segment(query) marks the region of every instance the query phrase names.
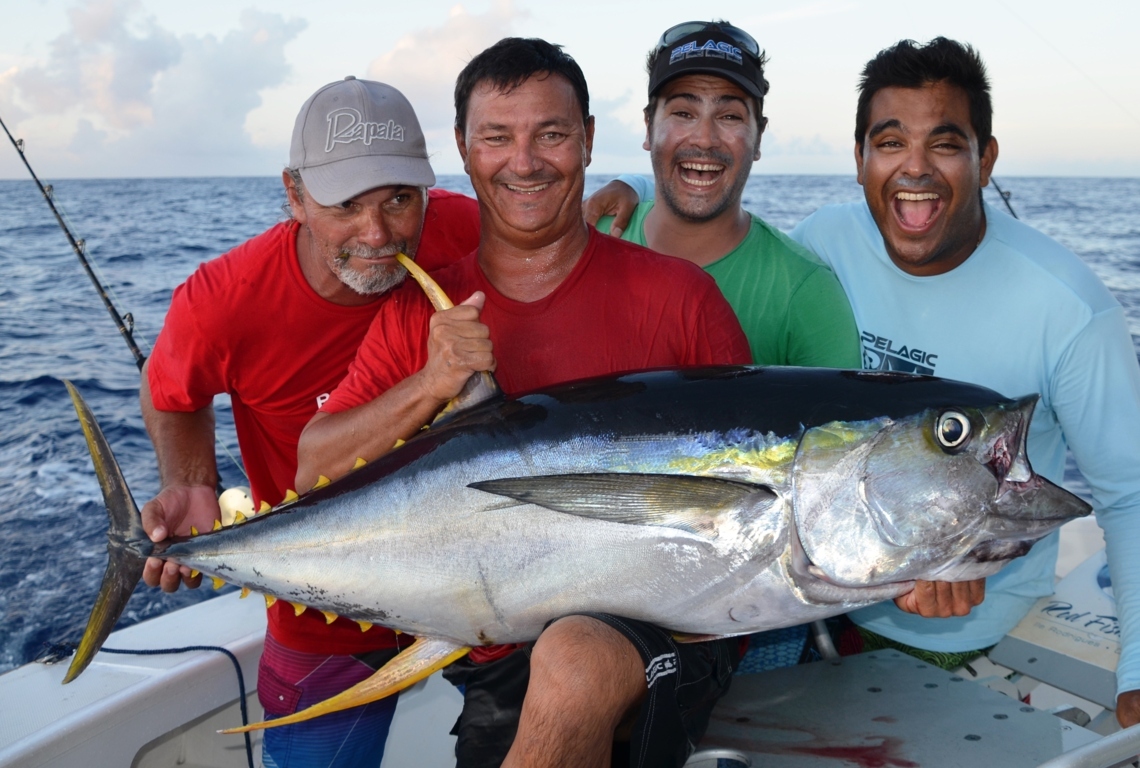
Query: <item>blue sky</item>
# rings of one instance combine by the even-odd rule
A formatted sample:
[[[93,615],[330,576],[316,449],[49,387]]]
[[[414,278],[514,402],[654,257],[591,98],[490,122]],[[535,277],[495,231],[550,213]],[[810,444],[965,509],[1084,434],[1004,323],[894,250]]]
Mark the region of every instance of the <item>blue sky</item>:
[[[28,0],[6,7],[0,34],[0,117],[28,144],[29,158],[44,177],[274,175],[285,163],[294,115],[311,91],[347,74],[384,80],[405,91],[421,118],[438,173],[462,172],[451,134],[451,90],[456,74],[473,54],[505,35],[539,36],[564,45],[585,70],[598,123],[593,172],[649,172],[641,114],[645,96],[644,55],[667,26],[694,18],[725,18],[753,33],[772,57],[767,74],[773,86],[765,108],[770,120],[757,173],[853,173],[852,140],[855,87],[861,65],[880,49],[906,37],[923,41],[940,34],[974,44],[986,59],[993,81],[999,175],[1140,176],[1140,66],[1134,54],[1140,4],[1130,0],[1038,2],[1027,0],[964,0],[953,5],[829,0],[749,2],[709,0],[700,4],[672,2],[481,0],[458,4],[423,0],[414,3],[233,0]],[[0,179],[26,176],[13,149],[0,145]]]

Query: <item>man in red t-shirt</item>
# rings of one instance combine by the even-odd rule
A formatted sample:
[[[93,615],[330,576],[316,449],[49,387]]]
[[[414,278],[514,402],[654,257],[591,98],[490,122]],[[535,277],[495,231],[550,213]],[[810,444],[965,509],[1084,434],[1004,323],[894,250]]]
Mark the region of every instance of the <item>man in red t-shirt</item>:
[[[651,367],[750,362],[748,347],[737,320],[710,277],[695,266],[597,233],[583,223],[580,200],[594,132],[585,80],[573,59],[545,41],[507,38],[474,58],[460,75],[456,89],[456,139],[479,201],[482,230],[478,252],[433,275],[447,292],[464,303],[435,314],[415,285],[401,287],[378,313],[347,376],[303,432],[299,448],[298,482],[310,485],[319,475],[342,476],[359,458],[374,459],[430,421],[475,372],[493,370],[508,394],[584,377]],[[680,645],[659,628],[611,615],[569,616],[552,623],[532,647],[498,646],[479,648],[443,672],[465,690],[465,706],[455,729],[459,767],[510,765],[608,765],[619,725],[637,720],[628,748],[633,766],[681,765],[704,730],[713,702],[725,691],[740,648],[736,640]]]
[[[175,290],[164,328],[143,373],[140,397],[144,418],[158,457],[162,487],[157,497],[142,507],[143,524],[153,540],[209,529],[219,517],[212,400],[221,391],[231,396],[237,434],[255,505],[277,505],[294,485],[297,443],[302,428],[344,375],[366,331],[389,292],[406,274],[393,254],[407,252],[429,269],[445,266],[473,249],[478,243],[477,204],[468,197],[426,189],[435,181],[417,118],[403,95],[384,84],[350,78],[321,88],[303,107],[295,125],[289,168],[282,174],[292,218],[204,265]],[[269,717],[286,715],[358,683],[399,650],[396,634],[378,627],[367,631],[345,618],[329,624],[318,611],[295,614],[293,607],[281,600],[269,609],[269,627],[258,679],[259,697]],[[314,722],[267,731],[264,743],[264,764],[284,768],[380,766],[395,699]],[[151,559],[143,575],[147,583],[173,592],[181,582],[197,586],[189,571]]]

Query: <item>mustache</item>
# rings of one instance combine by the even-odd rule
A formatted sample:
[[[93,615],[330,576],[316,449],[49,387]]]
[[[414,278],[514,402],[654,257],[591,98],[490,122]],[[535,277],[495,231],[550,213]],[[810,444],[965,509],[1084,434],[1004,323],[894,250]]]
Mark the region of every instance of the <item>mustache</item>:
[[[713,162],[721,164],[728,168],[734,166],[734,158],[730,153],[714,150],[684,149],[686,150],[678,150],[674,155],[674,160],[676,163],[687,162]]]
[[[344,262],[351,257],[370,259],[375,259],[387,257],[393,257],[398,253],[407,253],[407,242],[402,243],[394,243],[378,248],[374,248],[361,244],[349,247],[341,248],[337,258]]]
[[[938,184],[931,178],[927,177],[922,177],[915,179],[906,177],[902,177],[894,181],[892,185],[895,191],[920,192],[938,192],[940,188]]]

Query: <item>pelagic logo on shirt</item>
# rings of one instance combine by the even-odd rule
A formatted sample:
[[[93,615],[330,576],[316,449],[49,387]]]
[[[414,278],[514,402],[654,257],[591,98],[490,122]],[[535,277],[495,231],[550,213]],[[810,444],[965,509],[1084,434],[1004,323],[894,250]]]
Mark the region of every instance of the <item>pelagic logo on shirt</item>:
[[[861,337],[863,348],[863,369],[869,370],[892,371],[931,375],[935,373],[938,355],[918,348],[899,344],[887,337],[877,335],[862,330]]]
[[[328,130],[325,151],[330,153],[338,142],[346,144],[361,140],[367,147],[375,140],[404,141],[405,130],[404,126],[397,124],[391,119],[384,123],[364,122],[360,113],[352,108],[342,108],[327,114]]]
[[[317,396],[316,401],[318,411],[330,398],[331,393],[324,393]]]

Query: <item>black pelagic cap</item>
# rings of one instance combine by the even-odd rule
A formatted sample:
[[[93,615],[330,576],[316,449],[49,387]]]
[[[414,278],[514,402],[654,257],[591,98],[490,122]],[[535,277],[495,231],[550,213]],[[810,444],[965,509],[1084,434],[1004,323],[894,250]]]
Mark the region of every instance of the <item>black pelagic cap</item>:
[[[768,90],[768,83],[763,76],[761,54],[758,44],[749,34],[725,22],[688,22],[672,27],[663,34],[657,44],[657,56],[650,74],[648,91],[650,98],[669,80],[685,74],[707,74],[728,79],[756,98],[763,98]]]

